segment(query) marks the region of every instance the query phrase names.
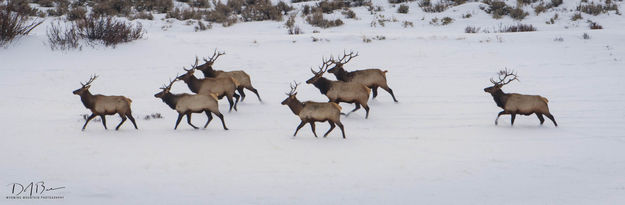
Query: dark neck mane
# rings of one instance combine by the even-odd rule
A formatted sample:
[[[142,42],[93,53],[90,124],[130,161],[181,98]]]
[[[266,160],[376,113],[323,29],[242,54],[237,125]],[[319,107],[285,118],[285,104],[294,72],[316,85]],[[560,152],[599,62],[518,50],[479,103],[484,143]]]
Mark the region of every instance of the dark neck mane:
[[[165,102],[170,108],[175,109],[178,101],[180,98],[181,94],[175,95],[170,93],[166,93],[162,98],[163,102]]]
[[[507,94],[506,94],[500,89],[491,94],[498,107],[504,108],[507,98],[506,99]]]
[[[215,77],[215,70],[211,67],[213,66],[207,65],[208,63],[204,65],[205,69],[201,69],[201,70],[205,77]]]
[[[320,91],[321,93],[325,95],[327,93],[331,86],[331,81],[323,77],[320,77],[317,81],[313,83],[315,87],[317,87]]]
[[[295,98],[295,100],[291,101],[287,104],[288,106],[295,115],[299,115],[304,106],[304,104],[302,102]]]
[[[198,93],[201,85],[201,80],[192,75],[190,77],[184,80],[184,81],[192,92],[197,93]]]
[[[353,73],[349,72],[348,72],[341,67],[336,69],[339,69],[334,74],[338,80],[343,81],[349,81],[353,77]]]
[[[81,99],[81,100],[83,104],[86,108],[90,109],[94,108],[94,96],[88,91],[90,90],[86,90],[80,95]]]

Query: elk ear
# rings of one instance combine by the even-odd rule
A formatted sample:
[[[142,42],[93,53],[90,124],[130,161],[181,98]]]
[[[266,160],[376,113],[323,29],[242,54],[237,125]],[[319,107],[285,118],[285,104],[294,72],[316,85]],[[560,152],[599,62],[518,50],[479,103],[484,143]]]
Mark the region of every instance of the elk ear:
[[[88,85],[83,88],[88,89],[89,89],[91,85]]]
[[[297,92],[296,92],[291,95],[294,97],[297,95]]]

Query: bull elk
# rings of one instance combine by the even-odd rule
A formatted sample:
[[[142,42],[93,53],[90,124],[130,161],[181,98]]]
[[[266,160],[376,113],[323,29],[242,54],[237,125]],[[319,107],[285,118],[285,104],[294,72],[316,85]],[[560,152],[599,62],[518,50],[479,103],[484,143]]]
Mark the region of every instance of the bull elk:
[[[120,126],[125,122],[128,117],[136,129],[138,129],[134,118],[131,113],[131,104],[132,100],[123,96],[107,96],[98,94],[94,95],[90,93],[89,89],[93,81],[99,76],[94,75],[85,83],[80,82],[82,87],[74,91],[73,90],[73,94],[80,96],[83,104],[87,109],[91,110],[92,114],[87,118],[85,123],[82,128],[83,132],[84,131],[89,121],[98,116],[101,118],[104,128],[107,129],[105,115],[111,115],[118,114],[122,119],[118,126],[114,129],[119,130]]]
[[[387,70],[382,71],[381,69],[366,69],[353,71],[349,72],[342,67],[347,63],[353,58],[358,56],[358,53],[351,52],[348,54],[344,53],[343,57],[339,58],[336,60],[333,58],[330,59],[335,66],[328,70],[328,72],[334,74],[337,79],[341,81],[350,82],[358,82],[363,84],[368,87],[372,90],[373,97],[371,98],[376,98],[378,93],[377,92],[378,87],[380,87],[389,93],[393,97],[394,102],[398,102],[395,97],[392,89],[388,86],[386,76]]]
[[[230,71],[214,70],[212,66],[218,57],[225,54],[225,52],[217,52],[216,49],[212,56],[208,59],[204,58],[205,63],[197,67],[197,70],[201,70],[206,78],[211,77],[219,78],[220,77],[231,77],[238,81],[239,85],[237,86],[237,90],[242,99],[239,100],[243,101],[246,96],[243,89],[247,89],[253,92],[257,97],[260,102],[263,102],[259,95],[257,90],[252,85],[249,75],[243,71],[239,70],[234,71]]]
[[[182,118],[185,114],[187,118],[187,123],[195,129],[199,129],[191,123],[191,113],[200,113],[205,112],[208,118],[207,122],[204,126],[205,129],[213,118],[211,114],[214,114],[221,119],[222,125],[225,130],[229,130],[228,129],[225,124],[223,116],[220,112],[218,106],[218,97],[214,94],[207,95],[191,94],[174,94],[170,93],[171,86],[178,80],[175,79],[169,83],[169,85],[161,87],[162,91],[154,95],[155,97],[160,99],[171,108],[177,111],[179,115],[178,116],[174,129],[178,129],[177,128]]]
[[[209,95],[213,92],[220,100],[225,96],[228,101],[230,106],[229,111],[233,109],[237,112],[237,104],[239,100],[239,95],[235,93],[236,88],[238,83],[235,79],[231,77],[217,78],[210,78],[198,79],[194,74],[198,62],[196,58],[195,66],[194,64],[191,69],[182,68],[187,72],[182,75],[177,77],[177,79],[184,81],[192,92],[199,94]],[[233,102],[233,96],[237,100]]]
[[[354,82],[332,81],[322,76],[327,70],[331,62],[324,59],[323,65],[319,69],[319,71],[310,70],[315,75],[305,82],[308,84],[312,84],[319,89],[321,93],[327,96],[330,102],[334,102],[338,104],[339,102],[350,103],[355,103],[355,107],[353,110],[346,114],[347,115],[357,110],[362,106],[366,112],[366,118],[368,118],[369,112],[369,106],[367,105],[369,96],[370,89],[364,85],[358,82]]]
[[[505,109],[499,113],[495,121],[496,126],[498,124],[498,120],[501,115],[507,114],[511,114],[511,125],[513,125],[515,120],[516,114],[527,115],[535,114],[539,118],[541,126],[544,122],[543,115],[547,116],[554,124],[557,128],[557,124],[553,116],[549,111],[547,98],[537,95],[527,95],[512,93],[504,93],[501,89],[503,86],[515,80],[518,80],[517,75],[513,72],[506,69],[500,71],[498,81],[494,81],[491,77],[490,81],[495,85],[485,88],[484,91],[491,94],[498,107]]]
[[[307,123],[310,124],[313,133],[316,138],[315,122],[323,122],[328,121],[330,128],[324,135],[325,138],[335,127],[335,123],[341,130],[343,138],[345,138],[344,126],[340,121],[340,115],[341,107],[336,103],[332,102],[324,103],[308,101],[304,102],[299,101],[296,97],[297,94],[296,89],[299,84],[295,83],[291,88],[290,92],[286,93],[288,97],[280,104],[287,105],[294,114],[300,117],[301,122],[298,126],[293,136],[296,136],[297,132]]]

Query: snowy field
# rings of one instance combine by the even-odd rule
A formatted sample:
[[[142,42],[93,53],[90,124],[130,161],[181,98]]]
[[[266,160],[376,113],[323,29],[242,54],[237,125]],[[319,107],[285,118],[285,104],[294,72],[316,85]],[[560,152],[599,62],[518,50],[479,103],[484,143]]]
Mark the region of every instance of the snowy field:
[[[527,33],[492,33],[464,34],[466,25],[497,27],[498,22],[515,23],[510,19],[494,20],[478,8],[477,3],[470,3],[442,14],[424,14],[414,3],[415,14],[396,14],[394,8],[387,8],[387,15],[399,18],[399,22],[372,29],[365,7],[354,9],[362,20],[345,20],[346,26],[328,29],[316,29],[297,19],[305,34],[290,37],[280,22],[239,23],[227,28],[217,25],[211,30],[193,33],[193,28],[178,22],[165,32],[161,20],[142,22],[147,29],[146,38],[113,48],[85,47],[80,51],[51,51],[47,43],[44,24],[28,36],[0,51],[1,131],[0,154],[0,196],[10,195],[10,184],[43,181],[50,187],[66,186],[50,194],[64,196],[63,200],[0,200],[2,204],[383,204],[625,204],[625,17],[617,15],[595,17],[606,29],[589,31],[584,22],[570,22],[568,18],[552,26],[543,22],[554,13],[528,17],[523,23],[533,23],[540,31]],[[346,69],[381,68],[389,71],[387,78],[399,101],[394,103],[389,94],[380,89],[378,98],[370,101],[371,111],[369,119],[364,119],[364,110],[342,118],[348,139],[342,139],[338,128],[326,138],[314,138],[308,126],[301,129],[296,138],[291,136],[300,120],[286,106],[280,105],[292,81],[304,82],[312,76],[310,68],[320,66],[322,57],[342,54],[345,49],[359,52],[359,56],[346,65]],[[208,57],[216,47],[228,53],[217,60],[215,68],[225,70],[246,70],[265,103],[260,103],[250,91],[237,112],[227,113],[227,101],[219,101],[229,130],[224,132],[217,118],[206,129],[194,130],[184,122],[173,131],[177,114],[154,96],[160,86],[194,62],[195,56]],[[497,127],[493,121],[500,110],[483,88],[493,85],[488,80],[505,67],[518,71],[520,81],[504,86],[504,92],[542,95],[549,99],[549,106],[560,126],[556,128],[548,119],[542,127],[535,116],[517,116],[514,127],[510,127],[510,115],[502,116]],[[89,90],[94,94],[123,95],[133,99],[132,108],[140,130],[134,130],[128,120],[119,131],[113,131],[120,117],[108,116],[108,130],[104,130],[100,122],[92,120],[83,133],[80,129],[84,121],[81,115],[90,113],[72,92],[93,73],[100,75]],[[432,15],[459,15],[474,11],[474,17],[445,26],[428,25]],[[302,83],[297,91],[299,100],[327,101],[314,86]],[[171,90],[175,93],[191,92],[180,81]],[[364,43],[363,36],[383,35],[387,39]],[[202,126],[207,118],[202,114],[194,114],[193,123]],[[416,22],[414,28],[401,28],[403,18]],[[317,131],[320,135],[328,129],[328,123],[317,123]],[[144,120],[151,113],[162,113],[163,119]],[[351,110],[354,105],[342,104],[344,110]],[[582,39],[583,32],[589,34],[592,39]],[[314,43],[311,37],[324,39]]]

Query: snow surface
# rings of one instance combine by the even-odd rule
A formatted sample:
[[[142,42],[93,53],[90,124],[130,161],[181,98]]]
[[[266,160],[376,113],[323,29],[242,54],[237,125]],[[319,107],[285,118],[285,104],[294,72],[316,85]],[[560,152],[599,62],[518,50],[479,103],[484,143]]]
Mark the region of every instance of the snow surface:
[[[145,39],[111,48],[88,46],[79,51],[50,51],[44,26],[0,51],[1,129],[0,185],[43,180],[47,185],[67,187],[53,193],[66,197],[61,200],[0,200],[2,204],[378,204],[625,204],[625,76],[625,20],[619,15],[584,16],[584,21],[570,22],[574,4],[566,2],[556,25],[544,24],[557,10],[536,16],[533,12],[523,23],[533,23],[539,32],[463,34],[465,26],[495,27],[517,23],[510,19],[494,20],[478,8],[481,3],[469,3],[443,13],[425,14],[412,2],[410,14],[398,14],[388,4],[382,14],[399,19],[382,27],[370,27],[372,16],[363,8],[355,8],[360,20],[344,20],[347,25],[329,29],[314,28],[297,19],[306,34],[289,37],[281,22],[240,23],[226,29],[216,24],[212,30],[197,32],[182,22],[142,21],[148,32]],[[370,101],[371,113],[367,120],[362,110],[343,118],[348,139],[341,139],[338,128],[326,138],[315,139],[306,125],[295,138],[291,136],[300,120],[281,104],[292,80],[303,82],[312,76],[308,68],[320,66],[322,57],[341,54],[345,50],[357,50],[361,55],[345,66],[349,70],[373,67],[389,70],[388,79],[400,103],[393,103],[389,94],[381,90],[377,99]],[[161,85],[191,64],[196,56],[209,56],[215,47],[228,53],[216,62],[216,68],[227,70],[246,70],[265,102],[260,104],[250,91],[237,112],[227,113],[227,101],[219,101],[230,131],[224,131],[217,119],[206,129],[194,130],[184,122],[173,131],[176,113],[153,96]],[[536,116],[519,116],[512,128],[508,116],[501,117],[499,127],[493,123],[500,109],[482,89],[491,85],[488,80],[504,67],[518,71],[520,80],[504,87],[504,91],[545,96],[560,127],[555,128],[549,120],[541,127]],[[100,122],[92,121],[83,133],[80,128],[84,122],[81,115],[90,113],[72,92],[94,72],[100,75],[90,89],[92,93],[127,96],[133,100],[132,107],[140,130],[134,130],[128,121],[119,131],[104,130]],[[297,93],[300,100],[327,101],[315,87],[303,83]],[[453,16],[457,21],[447,26],[431,26],[428,22],[436,16]],[[599,22],[605,30],[587,30],[586,18]],[[363,44],[362,38],[383,35],[386,39]],[[176,83],[174,93],[190,92],[183,83]],[[202,114],[195,114],[193,122],[201,126],[207,118]],[[115,116],[108,116],[108,126],[113,129],[120,119]],[[161,112],[163,119],[144,120],[143,116]],[[414,28],[401,28],[402,20],[415,21]],[[324,133],[330,126],[317,123],[317,133]],[[0,196],[10,195],[9,185],[0,189]],[[468,11],[473,13],[472,19],[459,18]],[[588,33],[592,39],[582,40],[582,33]],[[351,110],[353,105],[342,104],[344,110]],[[170,24],[171,28],[163,32],[162,27]],[[325,39],[314,43],[311,37]]]

